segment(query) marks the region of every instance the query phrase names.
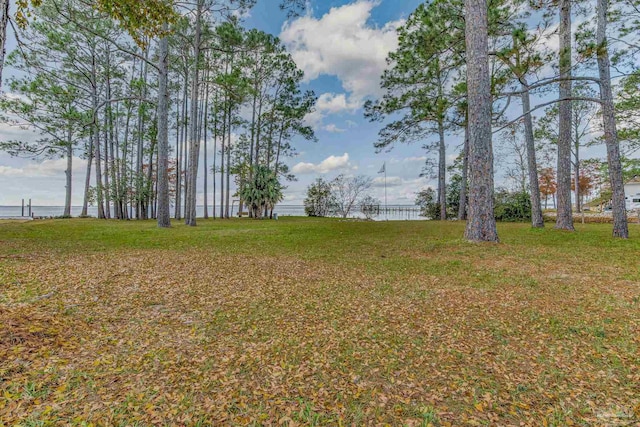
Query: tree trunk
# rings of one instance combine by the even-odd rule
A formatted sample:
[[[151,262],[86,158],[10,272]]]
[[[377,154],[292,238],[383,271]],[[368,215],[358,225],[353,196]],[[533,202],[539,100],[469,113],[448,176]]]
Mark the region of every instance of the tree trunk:
[[[111,107],[110,76],[109,78],[110,66],[110,51],[107,45],[106,54],[106,62],[104,68],[104,74],[106,91],[105,96],[107,104],[106,103],[104,114],[104,175],[105,191],[104,195],[105,201],[105,215],[107,219],[111,219],[111,208],[112,180],[110,180],[112,157],[109,148],[110,148],[109,133],[109,116]]]
[[[536,150],[534,137],[533,122],[531,114],[530,95],[528,84],[523,79],[522,84],[522,103],[525,116],[524,117],[525,135],[527,155],[528,174],[529,178],[530,196],[532,212],[532,228],[544,228],[544,219],[542,213],[539,185],[538,170],[536,156]]]
[[[9,20],[9,0],[0,0],[0,89],[2,89],[3,74],[3,70],[5,59],[6,51],[7,29],[8,24]]]
[[[466,45],[467,55],[467,78],[469,113],[470,157],[469,164],[470,170],[469,208],[465,239],[474,242],[480,242],[484,241],[497,242],[498,238],[496,223],[494,213],[494,186],[492,140],[492,112],[491,77],[489,69],[487,0],[465,0]]]
[[[168,128],[169,112],[168,69],[169,41],[167,36],[163,36],[160,40],[159,45],[159,55],[158,70],[159,68],[157,119],[158,132],[157,139],[158,146],[157,195],[157,223],[159,228],[167,228],[171,226],[170,215],[169,178],[168,172],[169,166],[169,151]],[[168,30],[168,25],[164,23],[163,30]]]
[[[94,156],[95,160],[98,215],[98,219],[105,219],[105,215],[103,201],[103,194],[102,175],[101,162],[100,139],[98,121],[98,102],[97,79],[95,48],[92,48],[91,90],[92,108],[93,119],[90,136],[93,140]]]
[[[204,157],[203,159],[204,163],[203,167],[204,201],[204,218],[207,219],[209,218],[208,202],[208,156],[207,151],[208,125],[209,93],[209,82],[208,84],[209,72],[207,68],[207,72],[205,80],[205,94],[202,125],[204,134],[204,151],[203,153]]]
[[[225,218],[224,213],[225,191],[224,183],[225,177],[225,142],[226,138],[227,116],[227,112],[226,103],[230,102],[228,96],[226,96],[223,105],[224,110],[222,124],[221,148],[220,175],[220,219]]]
[[[198,137],[199,77],[200,49],[201,37],[201,20],[203,0],[198,0],[196,6],[195,30],[194,43],[194,58],[191,94],[190,129],[189,159],[187,175],[187,196],[185,216],[185,224],[189,226],[196,226],[197,181],[200,147],[200,142]]]
[[[580,184],[580,172],[579,147],[576,143],[575,148],[576,152],[574,157],[575,161],[574,166],[574,189],[576,209],[578,213],[582,212],[582,206]]]
[[[629,237],[622,170],[619,144],[616,126],[610,71],[610,61],[606,36],[609,0],[598,0],[598,14],[597,37],[598,52],[597,59],[600,78],[600,90],[601,94],[604,137],[607,149],[610,182],[612,192],[613,236],[625,239]]]
[[[232,116],[233,114],[230,101],[229,106],[227,131],[228,135],[227,144],[227,156],[226,179],[226,197],[225,218],[229,219],[231,215],[230,208],[230,183],[231,161],[231,147],[232,125]]]
[[[459,198],[458,220],[467,220],[467,194],[469,153],[469,141],[468,122],[465,125],[465,136],[463,153],[462,177]],[[466,114],[467,117],[466,121],[468,121],[468,114]]]
[[[213,119],[214,117],[213,134],[213,155],[212,174],[213,178],[212,187],[212,216],[215,220],[217,214],[216,213],[216,167],[217,151],[218,129],[218,100],[217,91],[216,89],[214,99],[214,112]]]
[[[64,215],[66,217],[71,217],[72,190],[72,171],[73,153],[72,136],[73,130],[70,124],[67,133],[67,144],[66,151],[67,161],[67,165],[65,173],[66,177],[66,188]]]
[[[439,160],[438,183],[438,200],[440,207],[440,220],[447,220],[446,205],[446,148],[443,119],[440,119],[438,123],[439,143]]]
[[[556,229],[574,231],[571,197],[571,183],[572,179],[571,168],[572,124],[572,101],[561,101],[559,107],[559,124],[557,166],[557,210]],[[560,99],[570,98],[572,94],[572,82],[568,79],[572,77],[571,14],[571,0],[560,0],[560,23],[559,28],[560,48],[560,77],[564,78],[559,85],[559,95]]]
[[[107,219],[111,219],[111,194],[110,171],[110,156],[109,149],[108,126],[108,116],[107,111],[109,107],[109,104],[107,104],[104,114],[104,180],[105,192],[104,190],[105,210],[105,216]],[[107,100],[109,100],[109,96],[107,92]]]
[[[154,196],[153,198],[154,188],[153,180],[154,164],[154,154],[156,150],[157,146],[157,142],[152,139],[150,148],[149,161],[147,170],[147,174],[145,182],[145,190],[144,192],[145,196],[143,205],[143,219],[147,220],[153,217],[151,213],[151,206],[153,202]]]
[[[83,207],[81,212],[81,216],[84,217],[88,216],[89,192],[90,191],[91,175],[93,156],[93,140],[91,137],[89,140],[89,148],[87,153],[88,157],[87,163],[87,167],[85,179],[85,185],[83,203]]]

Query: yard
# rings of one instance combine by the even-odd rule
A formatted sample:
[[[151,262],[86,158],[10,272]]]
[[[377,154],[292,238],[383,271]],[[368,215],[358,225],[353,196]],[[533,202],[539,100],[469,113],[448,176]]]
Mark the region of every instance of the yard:
[[[168,230],[158,230],[153,222],[110,222],[87,219],[0,223],[0,425],[213,425],[344,425],[438,426],[483,425],[563,426],[568,425],[638,425],[640,421],[640,226],[632,224],[630,241],[613,240],[607,224],[578,225],[578,233],[531,229],[525,224],[500,224],[501,245],[473,245],[462,240],[464,224],[453,222],[364,222],[286,218],[279,221],[201,221],[197,229],[178,225]]]

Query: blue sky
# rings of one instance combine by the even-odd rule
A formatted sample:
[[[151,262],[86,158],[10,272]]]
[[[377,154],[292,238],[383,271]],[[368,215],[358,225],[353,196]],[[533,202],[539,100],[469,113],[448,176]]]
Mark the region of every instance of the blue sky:
[[[278,35],[288,47],[299,67],[305,72],[307,88],[314,90],[319,99],[316,111],[309,120],[314,126],[319,141],[315,143],[301,142],[296,145],[301,155],[289,162],[299,181],[289,184],[286,203],[301,203],[307,185],[318,176],[329,179],[341,173],[370,176],[376,179],[372,191],[379,198],[383,197],[382,176],[376,174],[386,161],[389,203],[413,203],[417,191],[431,183],[419,177],[426,156],[420,144],[396,147],[389,153],[376,154],[373,146],[381,125],[369,123],[363,116],[362,104],[367,99],[380,95],[379,82],[380,76],[386,65],[385,60],[389,52],[397,46],[396,29],[421,2],[417,0],[347,1],[343,0],[313,1],[307,15],[286,23],[284,14],[274,12],[274,0],[261,0],[253,10],[247,24]]]

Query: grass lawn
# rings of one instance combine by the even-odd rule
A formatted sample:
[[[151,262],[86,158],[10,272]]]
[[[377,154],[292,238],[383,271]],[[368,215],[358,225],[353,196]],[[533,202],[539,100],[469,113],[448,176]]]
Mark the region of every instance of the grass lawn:
[[[79,425],[285,425],[498,426],[640,425],[640,226],[632,225],[632,239],[625,241],[611,239],[611,225],[578,225],[578,233],[531,229],[525,224],[500,224],[501,244],[475,245],[462,241],[464,224],[452,222],[357,222],[285,218],[278,221],[201,221],[197,229],[179,225],[160,231],[153,222],[69,220],[0,223],[0,426]]]

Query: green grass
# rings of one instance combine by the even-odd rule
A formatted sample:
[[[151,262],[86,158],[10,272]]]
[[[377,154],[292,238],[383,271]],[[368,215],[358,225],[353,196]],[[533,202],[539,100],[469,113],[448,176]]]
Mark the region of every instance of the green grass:
[[[68,419],[73,425],[262,425],[272,423],[287,425],[462,425],[466,424],[593,425],[614,414],[621,420],[634,420],[640,408],[637,386],[640,382],[640,227],[631,226],[631,240],[612,239],[610,225],[577,225],[577,233],[531,229],[525,224],[499,224],[501,244],[471,244],[463,241],[463,222],[360,222],[325,219],[283,218],[279,221],[201,220],[195,229],[176,223],[172,229],[158,229],[153,222],[123,222],[83,219],[0,223],[0,384],[0,425],[46,425]]]

